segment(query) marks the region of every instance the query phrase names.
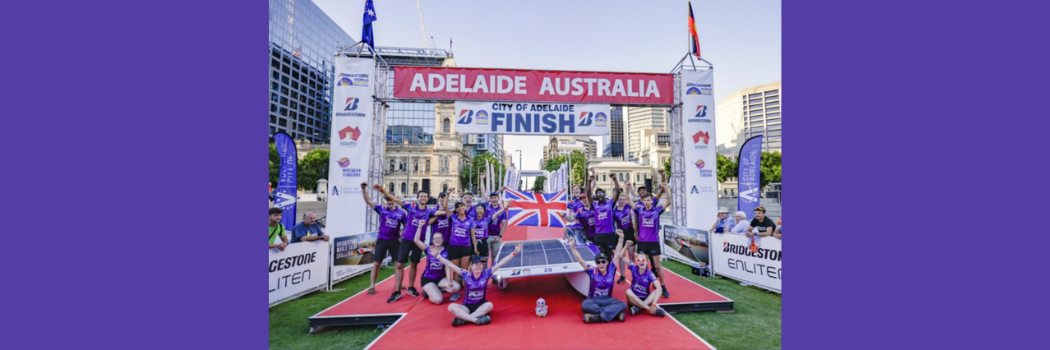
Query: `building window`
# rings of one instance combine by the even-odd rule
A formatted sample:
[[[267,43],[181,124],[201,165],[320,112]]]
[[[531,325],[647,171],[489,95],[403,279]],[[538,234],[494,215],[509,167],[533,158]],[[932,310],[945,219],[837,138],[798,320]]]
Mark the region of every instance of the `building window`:
[[[389,192],[393,193],[395,190],[395,184],[392,182],[390,182],[389,185]]]
[[[443,125],[442,129],[444,133],[450,133],[450,119],[446,118],[443,121]]]
[[[395,161],[394,159],[390,159],[389,163],[390,167],[390,170],[388,171],[395,171]],[[391,191],[393,191],[393,188],[391,188]],[[393,186],[392,183],[391,185]]]
[[[418,193],[419,189],[418,188],[418,183],[413,183],[412,187],[413,189],[414,190],[410,193]]]
[[[762,95],[762,93],[754,93],[756,94],[752,94],[748,95],[748,98],[752,98],[761,97]]]
[[[780,102],[781,101],[773,101],[775,102],[770,102],[765,104],[766,108],[767,107],[779,106]]]
[[[778,94],[779,92],[779,90],[770,90],[765,92],[765,95],[771,95]]]
[[[431,168],[431,161],[430,159],[426,159],[425,164],[425,170],[426,172],[430,172]]]
[[[405,183],[401,183],[401,193],[407,193],[407,184]]]
[[[448,184],[446,183],[444,184],[443,184],[442,188],[442,192],[446,192],[447,194],[448,188]]]

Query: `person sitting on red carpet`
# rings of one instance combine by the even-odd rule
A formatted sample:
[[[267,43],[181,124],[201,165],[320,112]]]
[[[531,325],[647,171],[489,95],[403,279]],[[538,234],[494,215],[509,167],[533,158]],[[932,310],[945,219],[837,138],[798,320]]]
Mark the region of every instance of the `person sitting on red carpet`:
[[[619,238],[612,258],[600,253],[595,258],[596,267],[589,267],[575,247],[575,241],[574,237],[569,237],[569,247],[575,258],[586,271],[590,279],[590,284],[588,296],[582,303],[581,307],[584,313],[584,323],[610,322],[614,319],[625,321],[624,312],[628,305],[612,296],[615,283],[616,267],[615,262],[620,260],[625,250],[623,248],[624,234],[622,230],[618,229],[614,231]]]
[[[636,263],[629,263],[628,267],[632,275],[631,287],[626,290],[626,297],[630,305],[630,312],[632,316],[636,315],[644,309],[653,315],[663,317],[666,313],[660,308],[656,304],[660,297],[662,287],[655,275],[649,268],[648,263],[648,259],[643,252],[637,255]],[[655,285],[655,290],[650,292],[650,285]]]
[[[470,322],[480,325],[491,324],[491,317],[487,315],[494,307],[493,303],[485,299],[488,281],[492,274],[507,263],[521,252],[523,248],[523,243],[518,243],[513,253],[509,255],[488,269],[484,269],[484,262],[481,256],[477,255],[470,256],[470,270],[464,269],[445,258],[440,256],[436,256],[443,264],[462,277],[465,294],[463,304],[450,304],[448,310],[454,315],[453,326],[458,326]]]

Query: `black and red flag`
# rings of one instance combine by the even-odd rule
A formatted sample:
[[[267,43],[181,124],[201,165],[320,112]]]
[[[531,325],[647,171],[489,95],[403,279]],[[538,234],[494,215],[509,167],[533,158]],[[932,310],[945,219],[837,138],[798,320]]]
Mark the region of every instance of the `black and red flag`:
[[[689,9],[689,17],[688,21],[690,37],[690,52],[696,55],[699,60],[700,56],[700,48],[698,35],[696,30],[695,21],[691,5],[691,2],[688,3]]]

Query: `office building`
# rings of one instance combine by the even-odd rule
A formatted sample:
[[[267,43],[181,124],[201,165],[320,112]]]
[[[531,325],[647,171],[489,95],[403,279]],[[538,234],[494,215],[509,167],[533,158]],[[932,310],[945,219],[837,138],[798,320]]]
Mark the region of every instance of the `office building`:
[[[611,106],[610,127],[610,134],[606,141],[602,154],[602,157],[622,157],[624,148],[624,136],[623,113],[623,106]]]
[[[333,57],[340,47],[352,45],[356,42],[319,8],[311,1],[269,0],[269,32],[270,76],[269,131],[270,137],[279,132],[286,132],[294,139],[308,139],[315,142],[329,142],[331,118],[332,83],[334,79]]]
[[[717,105],[716,118],[716,139],[718,146],[718,153],[734,158],[738,155],[740,146],[749,138],[758,135],[764,135],[762,150],[768,152],[782,152],[781,105],[781,81],[742,89],[720,100]]]
[[[665,107],[626,107],[626,114],[624,124],[624,138],[627,161],[637,162],[641,155],[645,130],[653,129],[666,131],[667,124],[666,123],[667,111]]]

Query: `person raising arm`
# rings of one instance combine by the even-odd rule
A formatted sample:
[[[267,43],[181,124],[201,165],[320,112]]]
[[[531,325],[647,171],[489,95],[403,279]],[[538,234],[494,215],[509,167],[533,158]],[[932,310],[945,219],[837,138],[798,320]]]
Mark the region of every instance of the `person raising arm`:
[[[448,311],[454,315],[453,326],[459,326],[469,322],[479,325],[491,324],[491,317],[487,315],[494,308],[494,304],[486,299],[486,294],[488,281],[493,272],[498,270],[521,252],[523,248],[523,244],[519,242],[512,253],[488,269],[484,269],[483,261],[480,256],[471,256],[470,261],[470,270],[463,268],[450,261],[438,255],[438,259],[447,267],[462,277],[465,294],[463,304],[450,304]]]

